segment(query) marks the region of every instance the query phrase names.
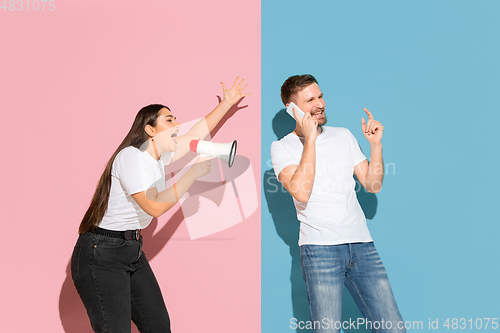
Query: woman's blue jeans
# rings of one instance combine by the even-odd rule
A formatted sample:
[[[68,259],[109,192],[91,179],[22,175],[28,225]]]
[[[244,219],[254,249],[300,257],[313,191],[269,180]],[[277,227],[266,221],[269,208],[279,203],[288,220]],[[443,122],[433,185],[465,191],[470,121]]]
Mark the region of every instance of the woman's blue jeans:
[[[131,319],[136,325],[140,332],[170,332],[170,322],[166,307],[157,281],[142,250],[142,237],[138,240],[127,240],[100,235],[88,232],[90,233],[81,234],[75,246],[71,261],[71,272],[74,283],[87,311],[94,332],[131,332]]]
[[[305,279],[310,308],[311,325],[316,333],[331,332],[340,332],[340,328],[346,328],[369,329],[373,332],[405,332],[404,323],[397,306],[391,289],[386,271],[372,241],[368,243],[356,243],[336,245],[301,245],[300,250],[304,281]],[[342,302],[344,285],[347,287],[359,309],[365,317],[364,321],[358,321],[360,327],[353,326],[347,327],[348,322],[342,322]]]

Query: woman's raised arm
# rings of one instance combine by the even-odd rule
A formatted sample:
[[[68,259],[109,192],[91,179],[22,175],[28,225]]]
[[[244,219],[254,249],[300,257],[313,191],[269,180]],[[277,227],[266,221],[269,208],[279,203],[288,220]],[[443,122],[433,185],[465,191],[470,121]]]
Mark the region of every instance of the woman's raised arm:
[[[223,99],[212,111],[199,121],[184,135],[177,137],[177,147],[173,156],[173,162],[183,157],[189,150],[189,144],[191,140],[203,139],[213,130],[228,111],[228,110],[242,98],[251,94],[252,93],[244,93],[244,91],[248,85],[248,84],[243,85],[244,79],[239,80],[237,76],[230,90],[226,88],[225,84],[221,82],[223,90]]]

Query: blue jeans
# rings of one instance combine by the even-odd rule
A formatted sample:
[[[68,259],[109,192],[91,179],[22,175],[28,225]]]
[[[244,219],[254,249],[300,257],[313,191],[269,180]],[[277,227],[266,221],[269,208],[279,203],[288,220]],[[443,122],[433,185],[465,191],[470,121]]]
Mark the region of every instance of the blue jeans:
[[[397,307],[389,282],[388,277],[373,242],[323,246],[319,245],[301,245],[300,251],[303,274],[306,285],[310,308],[311,325],[316,333],[329,332],[340,332],[340,328],[359,328],[369,329],[373,332],[405,332],[404,323]],[[355,326],[349,326],[349,322],[342,322],[342,303],[344,284],[348,289],[361,312],[365,317],[357,321]]]
[[[90,233],[81,234],[75,246],[71,260],[71,272],[74,283],[87,311],[94,332],[131,332],[131,318],[140,332],[170,332],[170,321],[158,283],[142,250],[142,237],[138,240],[127,240],[100,235],[88,232]]]

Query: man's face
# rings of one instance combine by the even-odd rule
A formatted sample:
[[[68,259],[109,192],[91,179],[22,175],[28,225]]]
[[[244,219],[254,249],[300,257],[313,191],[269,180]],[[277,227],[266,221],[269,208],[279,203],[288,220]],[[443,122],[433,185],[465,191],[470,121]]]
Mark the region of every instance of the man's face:
[[[327,121],[325,114],[325,103],[323,99],[323,95],[317,83],[313,83],[297,93],[291,100],[305,113],[309,112],[312,116],[318,120],[318,125],[324,125]]]

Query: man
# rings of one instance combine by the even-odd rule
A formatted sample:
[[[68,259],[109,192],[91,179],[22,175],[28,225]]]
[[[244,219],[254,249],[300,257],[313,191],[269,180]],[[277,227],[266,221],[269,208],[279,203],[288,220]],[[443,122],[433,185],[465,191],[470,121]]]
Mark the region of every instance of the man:
[[[385,269],[378,255],[367,227],[365,217],[356,197],[354,175],[365,189],[373,193],[378,193],[382,186],[384,171],[381,140],[383,133],[383,125],[374,119],[371,113],[365,108],[368,120],[362,119],[361,129],[371,148],[371,163],[366,159],[353,135],[346,128],[326,127],[325,104],[322,93],[315,78],[311,75],[296,75],[287,79],[281,88],[281,98],[287,108],[292,101],[305,113],[303,118],[293,111],[297,120],[295,130],[280,140],[272,143],[271,152],[274,169],[278,179],[293,197],[300,225],[300,235],[299,240],[302,268],[309,300],[311,324],[315,332],[339,332],[342,325],[341,318],[342,296],[345,284],[366,320],[362,327],[370,329],[374,332],[405,332],[404,325],[393,295]]]

